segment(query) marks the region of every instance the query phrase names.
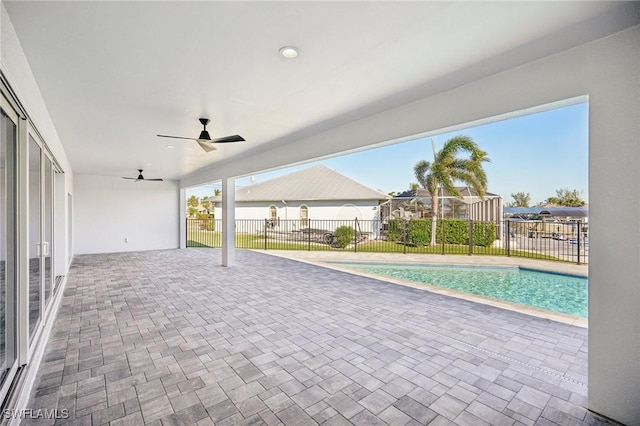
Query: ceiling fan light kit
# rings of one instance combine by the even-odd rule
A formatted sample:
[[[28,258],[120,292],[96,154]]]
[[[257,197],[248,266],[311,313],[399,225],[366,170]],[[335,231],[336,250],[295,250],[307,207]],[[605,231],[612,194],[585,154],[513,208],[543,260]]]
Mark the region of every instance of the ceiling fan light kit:
[[[228,143],[246,141],[243,137],[239,135],[235,135],[227,136],[215,139],[212,140],[209,133],[206,129],[206,127],[211,121],[207,118],[199,118],[200,123],[202,124],[203,128],[198,138],[193,138],[176,136],[164,135],[156,135],[160,137],[178,139],[192,140],[196,141],[205,152],[210,152],[216,149],[212,144],[221,143]]]

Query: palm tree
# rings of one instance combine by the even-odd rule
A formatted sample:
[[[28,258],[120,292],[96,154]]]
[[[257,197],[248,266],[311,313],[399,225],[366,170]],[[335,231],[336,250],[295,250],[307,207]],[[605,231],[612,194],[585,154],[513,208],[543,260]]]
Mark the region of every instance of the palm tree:
[[[529,207],[530,199],[530,195],[529,193],[519,192],[515,192],[517,193],[512,193],[511,196],[513,198],[513,202],[508,204],[508,207]]]
[[[443,190],[459,198],[463,197],[454,185],[458,181],[474,189],[482,199],[485,195],[487,187],[487,177],[482,162],[490,162],[486,152],[482,150],[470,137],[459,135],[448,140],[440,151],[436,152],[433,145],[434,157],[433,163],[421,159],[414,167],[415,176],[418,181],[430,194],[432,219],[430,245],[436,245],[436,230],[440,196]],[[469,158],[457,158],[459,152],[465,152],[469,154]]]

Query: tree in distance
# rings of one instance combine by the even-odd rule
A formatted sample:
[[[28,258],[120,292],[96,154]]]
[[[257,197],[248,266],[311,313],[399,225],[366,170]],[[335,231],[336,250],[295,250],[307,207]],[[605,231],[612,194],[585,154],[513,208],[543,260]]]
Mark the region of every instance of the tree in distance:
[[[580,193],[577,189],[571,190],[567,188],[557,189],[555,197],[549,197],[545,202],[546,205],[554,205],[562,207],[582,207],[586,205],[586,203],[581,197]]]
[[[196,207],[198,206],[200,202],[198,198],[194,195],[191,195],[187,200],[187,206],[192,207]]]
[[[187,200],[187,213],[188,217],[193,217],[195,216],[197,212],[197,208],[200,203],[199,199],[194,195],[191,195]]]
[[[518,192],[516,193],[512,193],[511,196],[514,200],[506,206],[508,207],[522,207],[524,208],[529,207],[530,201],[530,193]]]

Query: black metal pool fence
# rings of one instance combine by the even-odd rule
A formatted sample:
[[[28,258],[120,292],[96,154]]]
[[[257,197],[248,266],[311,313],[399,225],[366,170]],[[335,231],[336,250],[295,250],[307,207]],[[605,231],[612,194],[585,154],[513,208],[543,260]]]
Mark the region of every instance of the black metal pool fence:
[[[393,219],[383,223],[376,220],[324,220],[304,219],[294,220],[272,219],[236,219],[235,224],[235,247],[243,249],[284,250],[309,250],[402,253],[454,254],[508,256],[569,262],[580,264],[588,264],[589,248],[588,225],[579,221],[553,220],[507,220],[495,222],[454,219],[437,220],[435,225],[435,244],[431,239],[432,223],[430,219]],[[222,247],[222,221],[218,219],[187,219],[187,247]]]

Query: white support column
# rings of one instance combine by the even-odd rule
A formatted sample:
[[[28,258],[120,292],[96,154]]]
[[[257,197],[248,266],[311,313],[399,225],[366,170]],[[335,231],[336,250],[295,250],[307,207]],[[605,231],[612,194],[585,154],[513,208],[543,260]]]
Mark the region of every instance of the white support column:
[[[222,181],[222,228],[223,232],[222,237],[222,266],[231,267],[235,262],[235,178],[224,178]]]
[[[180,220],[179,229],[179,249],[186,249],[187,234],[186,215],[186,188],[180,188],[179,193],[179,222]]]
[[[591,56],[595,64],[607,64],[589,95],[589,276],[588,403],[590,409],[627,425],[640,425],[640,223],[637,216],[640,211],[640,197],[638,188],[640,184],[640,127],[637,122],[640,115],[640,27],[600,42],[607,47],[597,56]],[[611,46],[605,45],[610,40],[619,40]]]

